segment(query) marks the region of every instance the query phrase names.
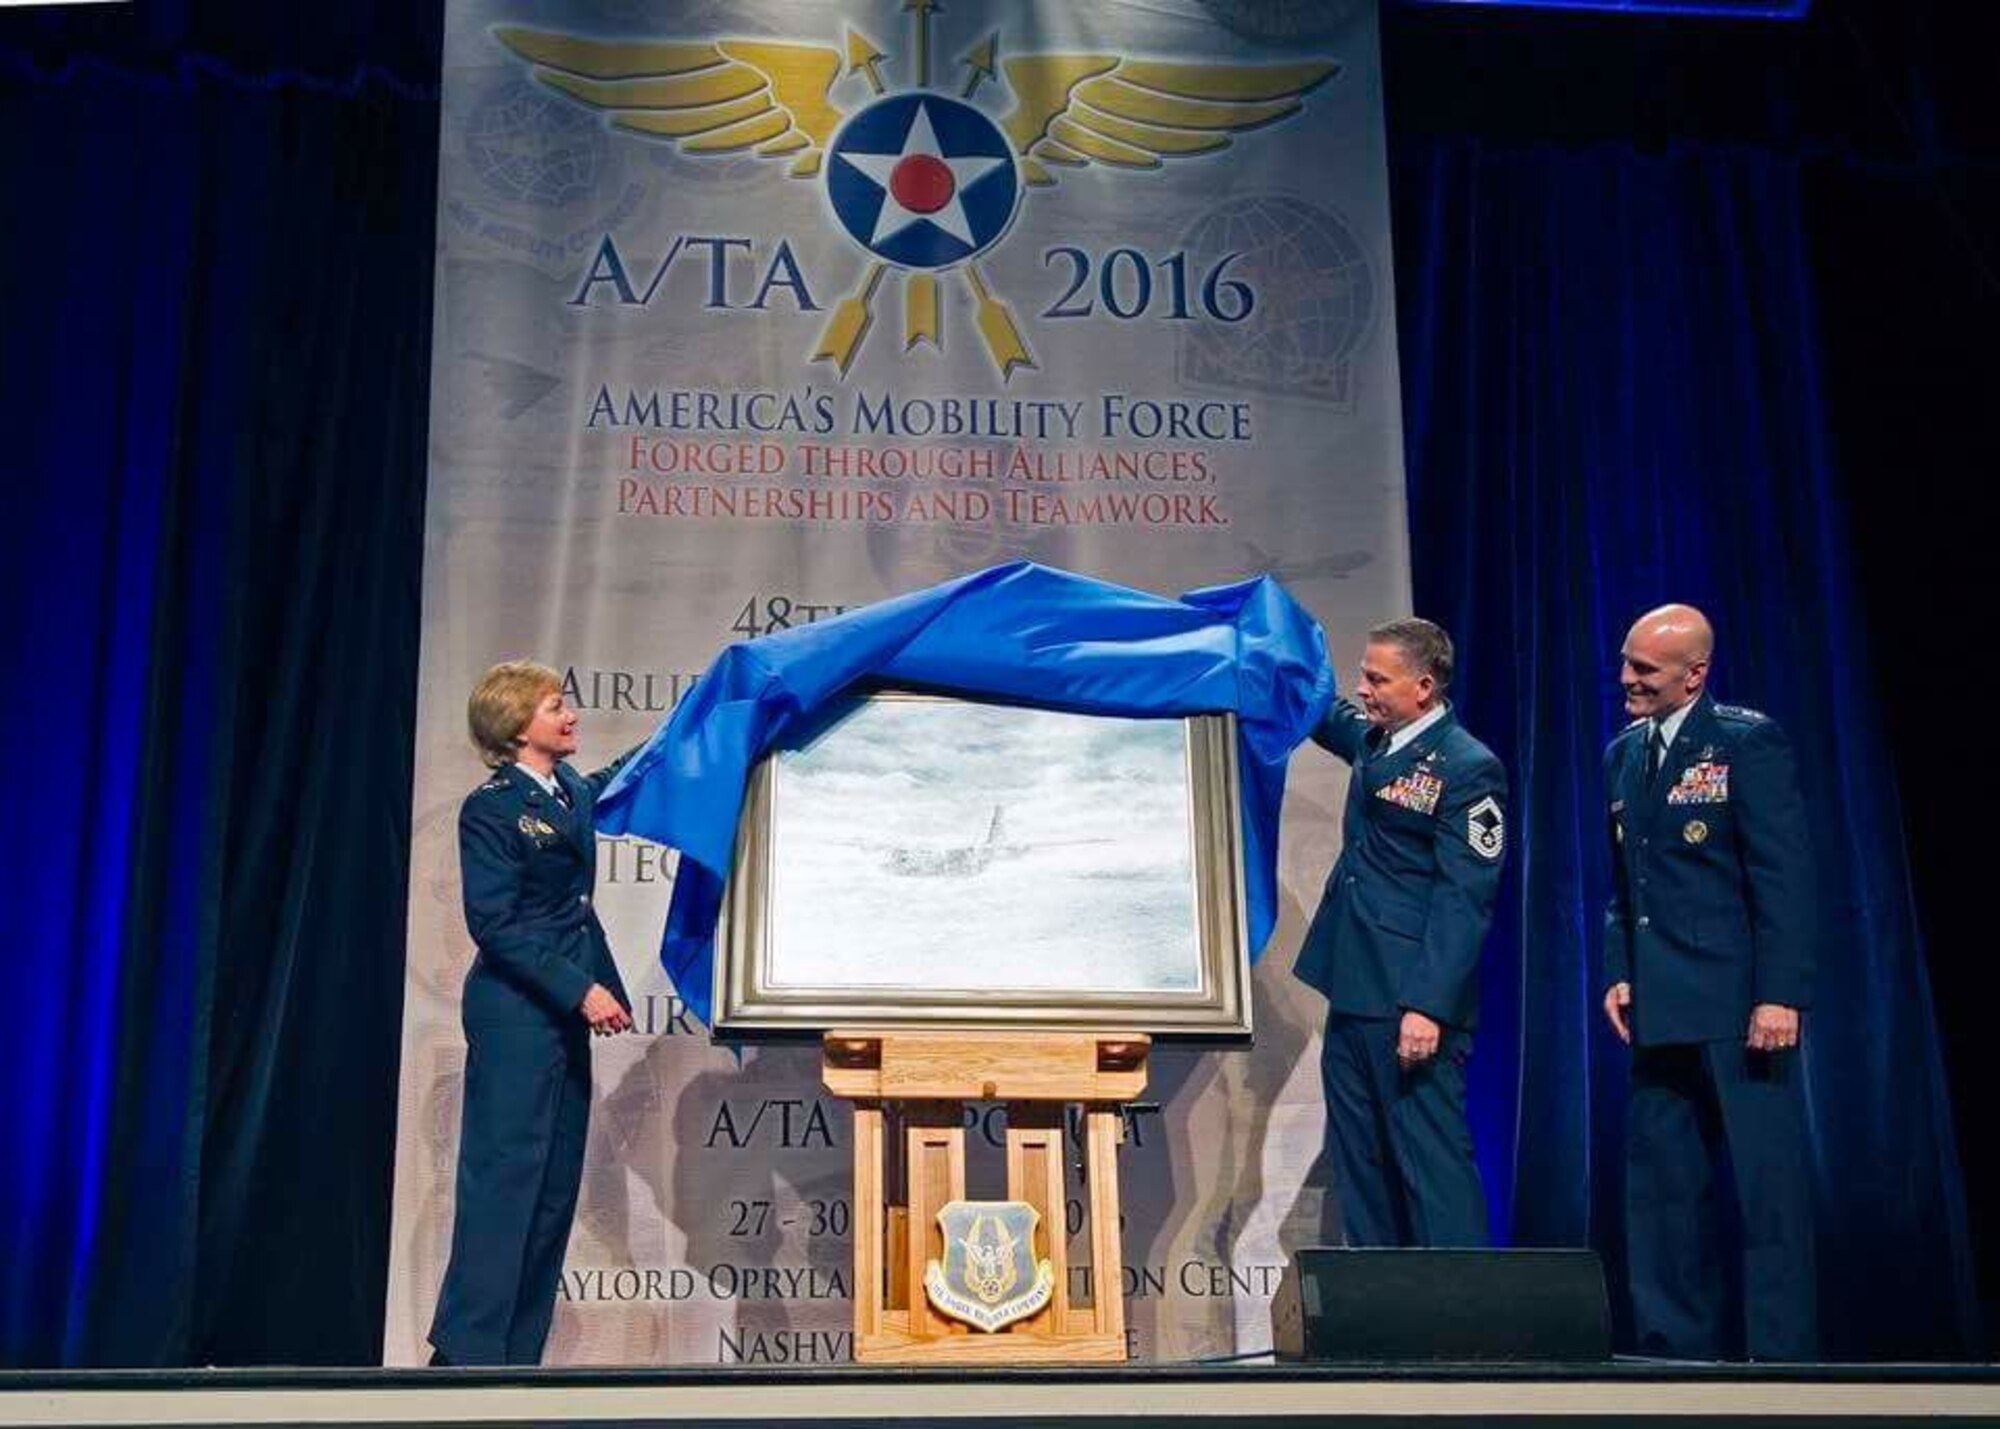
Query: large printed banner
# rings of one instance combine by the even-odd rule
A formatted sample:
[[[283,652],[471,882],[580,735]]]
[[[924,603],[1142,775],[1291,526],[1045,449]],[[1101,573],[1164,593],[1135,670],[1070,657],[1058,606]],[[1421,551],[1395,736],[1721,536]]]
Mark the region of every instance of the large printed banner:
[[[1344,664],[1368,625],[1406,610],[1409,586],[1374,0],[1159,0],[982,4],[972,0],[449,0],[414,845],[387,1361],[419,1363],[449,1244],[464,1051],[458,989],[474,952],[460,911],[454,811],[484,775],[464,734],[465,696],[490,662],[528,655],[557,666],[583,716],[586,769],[646,737],[721,646],[1021,556],[1164,593],[1271,571],[1322,619]],[[815,1048],[713,1046],[656,959],[675,856],[641,840],[602,840],[598,904],[637,1007],[637,1034],[599,1043],[588,1164],[547,1358],[550,1363],[836,1363],[850,1355],[850,1119],[818,1086]],[[1290,976],[1291,963],[1332,856],[1344,770],[1311,749],[1298,756],[1284,821],[1280,925],[1256,972],[1253,1050],[1163,1049],[1121,1155],[1128,1312],[1135,1358],[1177,1361],[1267,1348],[1270,1301],[1287,1251],[1335,1224],[1312,1171],[1323,1123],[1316,1062],[1323,1003]],[[1001,1109],[973,1114],[972,1193],[1001,1193]]]

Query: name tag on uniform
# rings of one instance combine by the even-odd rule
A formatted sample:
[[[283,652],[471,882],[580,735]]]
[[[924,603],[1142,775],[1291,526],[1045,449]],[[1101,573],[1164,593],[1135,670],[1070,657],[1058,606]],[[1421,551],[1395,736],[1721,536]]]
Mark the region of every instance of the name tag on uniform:
[[[1427,815],[1432,814],[1443,794],[1445,785],[1443,779],[1425,769],[1420,768],[1396,779],[1378,789],[1374,796],[1417,813]]]
[[[1668,790],[1667,801],[1669,805],[1705,804],[1727,803],[1729,799],[1729,764],[1704,760],[1683,771],[1677,782]]]

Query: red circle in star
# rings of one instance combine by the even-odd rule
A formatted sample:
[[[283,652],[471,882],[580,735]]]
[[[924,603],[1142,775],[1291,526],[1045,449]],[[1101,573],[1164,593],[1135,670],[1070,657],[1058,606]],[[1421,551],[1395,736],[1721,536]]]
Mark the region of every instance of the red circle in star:
[[[896,201],[908,211],[920,214],[936,213],[952,201],[955,190],[955,180],[951,170],[940,158],[931,155],[911,154],[902,158],[891,171],[889,189]]]

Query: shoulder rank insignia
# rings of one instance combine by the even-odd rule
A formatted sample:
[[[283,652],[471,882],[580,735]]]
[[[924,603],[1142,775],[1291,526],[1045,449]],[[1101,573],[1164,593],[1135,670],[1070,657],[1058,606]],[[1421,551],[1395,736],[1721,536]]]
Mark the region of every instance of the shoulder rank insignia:
[[[1469,845],[1475,853],[1489,860],[1498,859],[1504,850],[1504,814],[1496,798],[1489,796],[1476,803],[1467,813],[1467,837]]]

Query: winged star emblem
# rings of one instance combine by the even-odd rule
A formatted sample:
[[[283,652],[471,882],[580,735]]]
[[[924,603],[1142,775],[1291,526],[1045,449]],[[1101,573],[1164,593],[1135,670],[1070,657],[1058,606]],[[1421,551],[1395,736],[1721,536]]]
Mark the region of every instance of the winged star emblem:
[[[937,0],[904,0],[914,22],[914,87],[893,93],[881,70],[890,57],[854,25],[845,25],[840,46],[759,39],[672,40],[606,39],[521,27],[497,27],[496,40],[530,65],[534,80],[605,115],[614,128],[666,143],[691,156],[751,154],[785,162],[791,178],[822,183],[839,226],[866,256],[856,287],[832,309],[812,354],[846,374],[873,326],[874,305],[886,274],[900,275],[905,317],[904,350],[942,345],[942,279],[963,284],[982,343],[1004,381],[1017,366],[1037,366],[1008,302],[996,293],[978,260],[1004,239],[1027,191],[1057,187],[1059,171],[1094,166],[1135,174],[1228,149],[1240,134],[1286,119],[1340,68],[1333,62],[1231,64],[1144,59],[1105,53],[1034,53],[1002,58],[997,30],[956,59],[968,76],[956,96],[932,88],[930,22]],[[1006,87],[1013,104],[996,117],[974,101],[988,80]],[[835,101],[836,88],[853,91],[852,101]]]

